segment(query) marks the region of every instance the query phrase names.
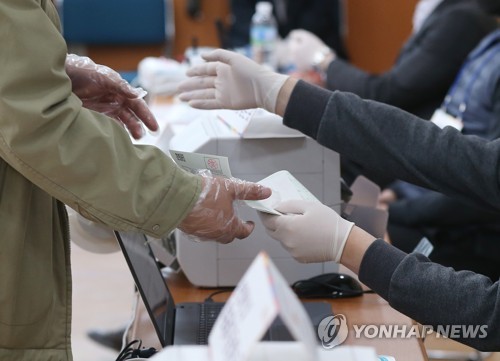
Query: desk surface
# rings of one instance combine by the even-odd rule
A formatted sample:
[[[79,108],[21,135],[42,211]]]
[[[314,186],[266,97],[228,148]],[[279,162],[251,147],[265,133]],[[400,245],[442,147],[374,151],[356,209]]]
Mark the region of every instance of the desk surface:
[[[369,339],[363,338],[357,339],[353,330],[353,325],[371,324],[376,325],[388,324],[395,325],[412,325],[412,320],[390,307],[388,303],[376,294],[366,294],[360,297],[332,300],[324,299],[332,305],[332,309],[335,314],[344,314],[348,320],[349,330],[349,334],[348,338],[344,344],[349,345],[360,345],[374,347],[379,355],[389,355],[395,357],[397,361],[427,361],[426,353],[422,341],[416,338],[402,339],[389,339],[379,338]],[[176,303],[189,302],[201,302],[209,295],[218,290],[217,289],[199,288],[192,286],[182,273],[169,275],[167,282]],[[230,294],[230,292],[215,295],[213,300],[222,302],[226,301]]]

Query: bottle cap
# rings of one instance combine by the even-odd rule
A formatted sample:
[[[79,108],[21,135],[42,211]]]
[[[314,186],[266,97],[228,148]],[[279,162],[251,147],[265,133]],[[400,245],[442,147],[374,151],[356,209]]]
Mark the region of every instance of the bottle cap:
[[[256,12],[267,15],[270,15],[272,12],[273,7],[272,3],[268,2],[258,2],[256,5]]]

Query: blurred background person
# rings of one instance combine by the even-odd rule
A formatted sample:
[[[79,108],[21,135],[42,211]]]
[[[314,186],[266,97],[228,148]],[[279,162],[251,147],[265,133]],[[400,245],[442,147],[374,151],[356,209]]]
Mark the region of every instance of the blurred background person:
[[[500,278],[500,245],[498,241],[500,234],[500,214],[485,211],[442,194],[401,181],[396,181],[382,192],[380,199],[381,206],[389,210],[389,221],[388,228],[390,239],[395,246],[406,252],[411,252],[423,236],[427,237],[435,247],[429,257],[434,261],[459,270],[465,269],[486,275],[493,279]],[[498,139],[500,135],[500,28],[486,37],[469,55],[441,106],[430,120],[440,126],[455,126],[464,134],[480,136],[489,140]],[[500,16],[500,1],[495,12]]]
[[[496,20],[475,0],[420,0],[416,7],[414,15],[414,32],[403,46],[392,68],[384,73],[377,75],[366,72],[336,56],[335,50],[331,49],[313,34],[302,30],[292,31],[288,38],[291,57],[298,66],[298,70],[306,70],[313,67],[325,72],[325,86],[331,90],[349,91],[363,98],[375,100],[399,107],[425,119],[429,119],[433,112],[441,103],[467,55],[485,36],[496,28]],[[434,7],[423,7],[431,2]]]
[[[303,30],[292,31],[288,37],[289,53],[298,70],[297,76],[301,77],[300,71],[306,73],[311,69],[316,69],[322,76],[316,79],[322,79],[322,85],[329,89],[351,92],[363,98],[382,102],[399,107],[424,119],[430,119],[434,111],[441,103],[454,80],[464,60],[471,51],[487,34],[496,29],[497,24],[495,18],[490,12],[492,7],[489,1],[465,0],[420,0],[416,6],[413,18],[414,32],[403,46],[393,67],[384,73],[376,75],[365,71],[336,56],[336,53],[313,34]],[[342,156],[342,176],[350,185],[358,175],[363,174],[381,186],[386,187],[393,179],[377,177],[372,174],[363,173],[359,166]]]
[[[316,35],[323,42],[329,47],[333,49],[340,58],[347,58],[347,53],[343,37],[342,22],[342,2],[338,0],[272,0],[274,17],[277,21],[279,35],[284,38],[294,29],[305,29]],[[230,45],[232,48],[245,47],[251,42],[249,36],[252,16],[255,12],[257,0],[230,0],[231,14],[231,22],[229,30]]]

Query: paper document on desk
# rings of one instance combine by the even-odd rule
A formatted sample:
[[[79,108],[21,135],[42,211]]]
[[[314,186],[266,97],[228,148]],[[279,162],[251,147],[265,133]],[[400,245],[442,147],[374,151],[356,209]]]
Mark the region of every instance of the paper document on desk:
[[[257,108],[259,109],[252,109],[235,111],[231,110],[221,110],[217,112],[217,118],[230,129],[244,139],[288,138],[305,137],[303,133],[283,125],[282,118],[263,109]]]

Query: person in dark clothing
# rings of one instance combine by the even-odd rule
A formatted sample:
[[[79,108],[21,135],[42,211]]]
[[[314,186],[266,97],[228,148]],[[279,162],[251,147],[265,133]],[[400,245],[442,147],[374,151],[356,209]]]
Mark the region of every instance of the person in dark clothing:
[[[439,107],[466,57],[488,33],[496,29],[496,22],[493,16],[486,14],[483,8],[474,0],[442,0],[419,28],[403,46],[394,65],[387,71],[379,75],[371,74],[341,59],[323,54],[325,60],[318,65],[326,74],[326,87],[331,90],[339,90],[351,92],[363,98],[375,100],[399,107],[425,119],[430,119],[434,110]],[[316,52],[309,44],[315,40],[300,31],[290,33],[289,40],[292,56],[296,58],[309,56],[311,66],[314,57],[319,58],[315,53],[326,50],[319,44],[315,45]]]
[[[191,78],[181,84],[181,99],[198,108],[209,109],[221,108],[238,109],[261,107],[282,116],[284,124],[314,138],[321,144],[351,159],[376,174],[385,174],[435,190],[494,212],[500,212],[500,142],[462,134],[451,126],[442,129],[431,123],[393,106],[361,98],[351,93],[327,90],[290,77],[272,72],[241,55],[223,50],[216,51],[203,55],[207,63],[191,68],[187,73]],[[387,243],[370,235],[341,217],[331,209],[321,204],[302,201],[289,201],[276,206],[284,215],[262,215],[263,222],[270,235],[281,242],[297,260],[304,262],[338,261],[360,275],[360,280],[388,301],[392,307],[423,324],[435,327],[455,325],[473,326],[482,325],[486,332],[475,338],[458,332],[451,338],[480,350],[500,351],[500,282],[469,271],[457,271],[432,262],[421,254],[407,254]]]
[[[498,28],[485,37],[480,43],[469,55],[460,70],[453,84],[450,88],[439,108],[435,110],[431,121],[441,127],[448,126],[454,126],[465,134],[475,135],[489,139],[500,138],[500,32]],[[426,191],[399,182],[390,187],[398,197],[407,199],[419,196]],[[497,15],[498,22],[500,20],[500,9]]]
[[[297,63],[305,63],[303,56],[309,56],[309,64],[315,63],[315,67],[325,72],[325,86],[331,90],[339,90],[351,92],[363,98],[375,100],[399,107],[425,119],[430,119],[435,109],[439,107],[466,57],[487,34],[497,28],[495,17],[486,11],[491,11],[491,7],[486,8],[476,0],[442,0],[426,18],[403,46],[395,63],[388,71],[377,75],[365,71],[335,56],[335,52],[322,45],[312,35],[299,30],[292,32],[289,36],[290,53]],[[395,180],[384,175],[378,176],[368,173],[363,173],[358,165],[342,156],[341,161],[341,174],[349,186],[361,173],[383,188]]]
[[[422,237],[426,237],[436,246],[430,256],[432,260],[444,265],[460,269],[472,270],[486,275],[493,279],[500,278],[500,236],[500,215],[487,213],[441,194],[398,180],[382,192],[381,205],[387,205],[389,213],[388,231],[392,244],[405,251],[411,251]],[[471,53],[462,67],[457,78],[448,93],[440,108],[436,110],[431,120],[440,126],[450,125],[455,126],[465,134],[476,135],[492,140],[500,137],[500,28],[486,37]]]
[[[339,57],[346,59],[347,54],[342,33],[342,8],[340,0],[272,0],[273,6],[273,11],[278,24],[278,32],[283,39],[294,29],[307,29],[317,36],[326,44],[331,48],[335,50]],[[230,45],[233,48],[243,47],[249,44],[249,39],[251,19],[255,11],[257,0],[231,0],[230,4],[231,6],[232,19],[229,31]]]

